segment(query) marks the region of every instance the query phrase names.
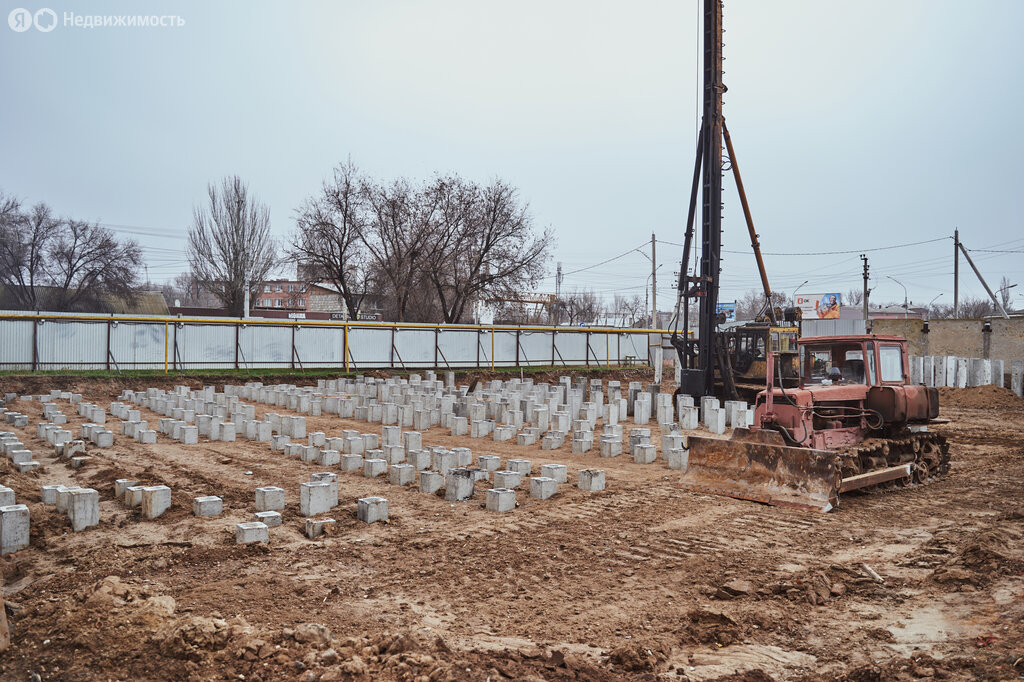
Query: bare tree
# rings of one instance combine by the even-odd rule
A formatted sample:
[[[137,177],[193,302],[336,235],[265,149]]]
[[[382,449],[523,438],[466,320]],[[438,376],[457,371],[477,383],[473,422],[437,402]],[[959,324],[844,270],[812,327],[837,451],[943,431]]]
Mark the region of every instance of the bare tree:
[[[736,320],[753,320],[767,314],[764,292],[759,289],[750,289],[740,298],[736,302]],[[771,295],[772,307],[777,308],[784,308],[788,302],[788,296],[782,291],[773,291]]]
[[[311,267],[321,278],[334,284],[343,299],[350,318],[357,318],[367,284],[367,252],[364,239],[367,223],[367,202],[363,193],[358,169],[350,162],[335,167],[331,180],[324,180],[320,193],[308,199],[296,213],[296,230],[291,237],[289,251],[292,258]]]
[[[862,289],[858,289],[854,288],[848,290],[843,299],[844,305],[850,305],[854,306],[863,304],[864,293]]]
[[[571,326],[586,324],[593,324],[603,314],[603,306],[600,300],[592,291],[580,290],[574,290],[556,299],[552,305],[556,324],[567,323]]]
[[[647,307],[643,299],[638,295],[628,298],[624,296],[615,295],[612,308],[613,314],[619,321],[619,326],[626,327],[633,327],[646,326]]]
[[[981,318],[995,314],[996,310],[990,298],[965,297],[960,300],[959,306],[960,318],[974,319]]]
[[[1013,285],[1008,277],[1004,275],[1000,280],[997,294],[1004,310],[1010,311],[1011,307],[1010,303],[1011,301],[1012,295],[1010,290]]]
[[[46,204],[40,202],[27,211],[22,210],[20,201],[11,197],[0,198],[0,283],[4,286],[5,296],[12,306],[28,310],[41,308],[44,302],[40,300],[41,286],[49,284],[48,255],[61,223]]]
[[[462,321],[472,301],[484,298],[514,298],[535,285],[543,273],[552,240],[550,230],[535,234],[527,205],[519,200],[517,190],[498,178],[482,189],[457,177],[436,179],[426,190],[435,209],[430,246],[426,259],[427,272],[439,302],[445,323]]]
[[[74,220],[64,220],[55,234],[50,250],[51,273],[54,290],[51,306],[53,310],[62,311],[75,309],[88,302],[91,308],[101,307],[100,294],[111,294],[132,301],[138,282],[139,271],[143,262],[142,250],[134,240],[119,242],[111,231],[93,223]]]
[[[268,207],[249,193],[248,186],[237,176],[223,178],[219,187],[211,183],[208,187],[209,206],[193,208],[193,223],[189,229],[187,254],[190,267],[197,280],[214,294],[232,315],[240,316],[243,312],[245,292],[247,285],[251,296],[255,295],[278,261],[275,244],[270,234],[270,217]]]
[[[412,300],[421,293],[422,287],[430,283],[425,281],[424,260],[430,247],[433,214],[437,207],[437,197],[417,189],[403,178],[388,184],[365,182],[362,190],[370,208],[370,216],[363,240],[371,256],[372,262],[370,280],[390,294],[393,300],[393,316],[396,321],[408,321]]]

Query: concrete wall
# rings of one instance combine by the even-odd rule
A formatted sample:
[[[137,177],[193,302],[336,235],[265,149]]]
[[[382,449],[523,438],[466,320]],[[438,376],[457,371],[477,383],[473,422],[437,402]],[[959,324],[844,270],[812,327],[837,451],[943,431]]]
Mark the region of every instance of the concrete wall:
[[[903,336],[908,339],[911,354],[921,356],[951,355],[961,357],[1003,360],[1008,372],[1011,361],[1024,359],[1024,318],[992,318],[990,332],[983,331],[985,321],[980,319],[964,319],[930,320],[928,333],[924,333],[924,321],[917,319],[876,319],[872,321],[872,332],[878,334],[891,334]]]

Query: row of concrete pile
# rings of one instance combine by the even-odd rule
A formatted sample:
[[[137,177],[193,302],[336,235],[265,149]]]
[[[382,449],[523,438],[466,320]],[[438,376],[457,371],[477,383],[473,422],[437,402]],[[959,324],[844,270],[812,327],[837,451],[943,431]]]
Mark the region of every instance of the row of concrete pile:
[[[455,387],[451,377],[444,385],[429,371],[425,380],[414,374],[408,379],[356,378],[319,381],[317,387],[267,386],[254,382],[242,386],[226,385],[220,394],[211,385],[195,391],[181,385],[170,391],[152,388],[142,391],[125,390],[109,407],[109,414],[122,420],[120,432],[142,443],[155,443],[158,432],[184,444],[199,443],[199,437],[231,442],[240,437],[270,444],[271,449],[326,467],[334,466],[372,478],[385,476],[392,485],[417,485],[422,492],[433,494],[444,488],[445,500],[471,499],[477,480],[493,481],[485,506],[497,512],[515,508],[515,490],[530,476],[530,496],[547,500],[567,478],[567,468],[560,464],[543,465],[540,476],[533,476],[529,459],[508,458],[503,469],[497,455],[481,455],[474,466],[470,448],[423,447],[421,431],[402,431],[407,425],[442,426],[457,436],[472,428],[471,437],[492,436],[494,440],[555,449],[571,436],[573,453],[589,452],[594,446],[594,431],[601,419],[600,453],[604,458],[622,455],[624,432],[619,418],[632,416],[636,425],[649,422],[653,405],[662,431],[662,453],[670,469],[685,469],[688,452],[683,430],[696,429],[700,418],[711,432],[723,433],[726,425],[748,426],[752,412],[745,403],[703,398],[699,410],[691,397],[656,393],[659,387],[630,382],[625,398],[618,382],[607,381],[607,398],[602,380],[582,381],[562,377],[557,384],[534,384],[532,380],[492,381],[470,392],[468,386]],[[54,391],[42,397],[45,422],[38,424],[38,433],[75,467],[85,463],[84,442],[106,448],[113,444],[113,433],[105,427],[108,412],[76,395]],[[305,416],[267,413],[262,420],[255,419],[255,408],[243,400],[263,402],[315,416],[325,413],[380,423],[381,434],[343,430],[340,436],[306,432]],[[156,518],[170,506],[170,489],[165,486],[139,486],[137,481],[119,480],[114,495],[130,506],[140,506],[145,518]],[[300,512],[314,518],[337,505],[337,474],[325,472],[300,485]],[[280,524],[280,511],[259,500],[272,490],[258,489],[255,517],[237,530],[237,538],[265,537],[257,523],[267,528]],[[637,463],[652,463],[658,456],[648,428],[632,428],[627,451]],[[82,440],[71,440],[66,420],[53,400],[68,399],[89,422],[81,426]],[[592,492],[605,489],[605,473],[597,468],[578,471],[577,487]],[[193,514],[212,517],[223,512],[223,500],[213,495],[193,499]],[[387,519],[387,501],[380,498],[372,504],[359,500],[360,518]],[[98,523],[98,512],[84,502],[73,526],[77,531]],[[5,454],[21,445],[13,434],[0,434]],[[160,414],[158,429],[150,430],[140,408]],[[311,519],[306,534],[323,533],[326,521]]]
[[[910,356],[910,383],[939,387],[944,386],[962,388],[988,385],[1005,386],[1005,374],[1006,364],[1003,360],[983,358],[971,358],[955,356]],[[1015,360],[1010,363],[1010,389],[1020,397],[1024,397],[1024,360]]]

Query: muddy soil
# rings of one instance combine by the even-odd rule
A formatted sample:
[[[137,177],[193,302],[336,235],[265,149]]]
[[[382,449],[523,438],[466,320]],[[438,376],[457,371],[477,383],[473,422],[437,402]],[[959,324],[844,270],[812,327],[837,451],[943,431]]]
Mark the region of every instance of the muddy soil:
[[[3,679],[489,680],[825,680],[1018,679],[1024,672],[1024,402],[1009,393],[944,390],[941,432],[951,440],[951,474],[928,485],[847,495],[831,514],[814,514],[682,491],[662,459],[648,465],[585,454],[462,438],[435,427],[424,434],[424,444],[471,447],[475,455],[490,454],[566,464],[570,479],[551,500],[537,501],[519,491],[517,509],[501,515],[483,510],[484,482],[471,501],[461,503],[341,472],[335,533],[313,541],[306,539],[298,506],[298,484],[322,468],[271,451],[266,444],[208,442],[184,447],[160,435],[155,446],[140,446],[118,435],[112,449],[90,449],[91,462],[76,471],[54,458],[34,432],[42,410],[38,401],[15,404],[31,417],[29,428],[14,429],[45,466],[24,475],[0,461],[0,477],[31,510],[31,547],[0,560],[13,644],[0,658]],[[211,380],[2,378],[0,392],[72,387],[105,406],[125,387],[213,384]],[[74,483],[100,490],[101,525],[73,534],[66,519],[41,502],[40,485]],[[251,519],[255,487],[283,486],[289,502],[268,546],[234,545],[233,524]],[[112,482],[121,477],[173,488],[172,509],[149,522],[114,499]],[[370,494],[389,499],[391,522],[367,526],[355,520],[356,499]],[[308,418],[308,431],[380,431],[371,424],[332,417]],[[588,496],[572,486],[578,469],[605,468],[608,490]],[[209,493],[224,497],[224,514],[210,519],[191,516],[191,498]],[[85,421],[62,403],[73,429]],[[256,404],[257,414],[288,411]],[[639,369],[621,379],[644,379]]]

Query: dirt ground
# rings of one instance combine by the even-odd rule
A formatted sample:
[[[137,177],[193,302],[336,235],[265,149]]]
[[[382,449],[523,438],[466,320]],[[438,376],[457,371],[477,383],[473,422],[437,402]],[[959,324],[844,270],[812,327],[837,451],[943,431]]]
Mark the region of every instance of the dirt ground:
[[[30,428],[14,429],[45,466],[25,475],[0,462],[2,479],[31,510],[31,546],[1,561],[13,645],[0,659],[3,679],[488,680],[783,680],[1018,679],[1024,676],[1024,436],[1024,402],[1002,389],[942,390],[942,416],[952,421],[935,429],[951,439],[952,469],[947,477],[924,486],[847,495],[831,514],[808,513],[682,491],[662,460],[649,464],[556,450],[450,436],[438,427],[424,433],[424,444],[472,447],[474,455],[494,454],[569,465],[569,481],[549,501],[532,500],[520,489],[517,509],[502,515],[483,510],[483,481],[472,501],[461,503],[341,472],[335,534],[313,541],[305,539],[298,503],[298,484],[320,469],[253,442],[178,444],[159,434],[156,446],[139,446],[118,434],[113,449],[90,449],[91,463],[77,471],[58,461],[35,433],[42,404],[19,401],[14,408],[30,415]],[[2,377],[0,392],[73,388],[106,407],[123,387],[202,385],[201,379],[131,380]],[[268,546],[234,545],[233,524],[251,519],[255,487],[275,484],[287,490],[288,504]],[[59,482],[99,489],[101,525],[73,534],[67,520],[41,501],[40,486]],[[113,498],[113,481],[121,477],[173,488],[172,509],[149,522]],[[357,497],[382,495],[390,501],[390,523],[366,526],[355,519]],[[607,491],[586,495],[573,486],[578,468],[605,468]],[[332,417],[308,418],[308,431],[375,430],[370,424]],[[191,498],[210,494],[223,496],[225,512],[211,519],[191,516]],[[73,429],[85,421],[62,402]],[[285,409],[256,404],[257,415]],[[884,580],[868,577],[865,563]]]

